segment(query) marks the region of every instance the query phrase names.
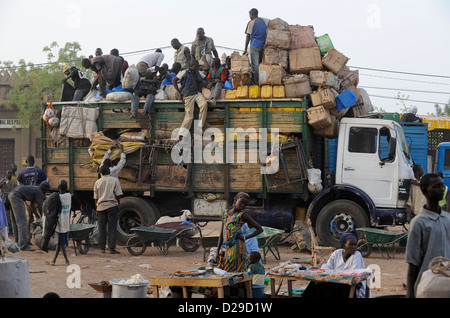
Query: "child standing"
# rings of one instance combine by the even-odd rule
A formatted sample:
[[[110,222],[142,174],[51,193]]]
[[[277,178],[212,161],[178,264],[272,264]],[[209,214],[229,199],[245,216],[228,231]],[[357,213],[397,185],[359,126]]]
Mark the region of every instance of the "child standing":
[[[254,251],[249,254],[249,263],[248,272],[252,272],[253,276],[252,281],[252,294],[253,298],[264,298],[264,289],[265,271],[264,267],[261,263],[261,255],[258,251]]]
[[[67,256],[66,249],[66,245],[68,245],[68,233],[70,229],[70,221],[71,199],[71,194],[67,190],[68,186],[66,180],[60,180],[58,187],[59,191],[59,196],[61,203],[61,211],[59,215],[55,231],[58,235],[58,244],[56,248],[56,252],[53,260],[51,265],[54,265],[59,253],[61,249],[65,258],[66,266],[70,264]]]

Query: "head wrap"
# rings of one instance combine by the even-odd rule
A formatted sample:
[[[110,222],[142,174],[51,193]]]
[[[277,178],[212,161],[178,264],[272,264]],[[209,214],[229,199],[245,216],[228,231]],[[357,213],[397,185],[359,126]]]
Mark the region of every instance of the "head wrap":
[[[352,232],[348,233],[345,233],[341,234],[340,239],[340,243],[342,247],[345,243],[347,241],[351,239],[356,239],[354,240],[358,241],[358,236],[356,232]]]
[[[412,106],[410,110],[411,113],[415,115],[416,115],[418,110],[417,107],[418,106]]]

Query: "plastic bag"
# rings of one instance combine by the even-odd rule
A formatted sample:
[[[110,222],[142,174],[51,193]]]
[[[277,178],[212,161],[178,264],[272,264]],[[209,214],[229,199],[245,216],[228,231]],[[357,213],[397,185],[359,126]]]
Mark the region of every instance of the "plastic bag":
[[[158,89],[156,96],[155,94],[155,99],[158,100],[168,100],[168,96],[167,95],[162,89]]]
[[[106,100],[109,101],[115,101],[119,102],[130,101],[132,96],[131,92],[119,91],[117,92],[113,92],[106,95]]]
[[[120,135],[120,140],[123,141],[144,141],[145,139],[145,134],[142,132],[127,132]]]
[[[323,189],[321,177],[321,171],[320,169],[316,169],[312,168],[314,169],[308,169],[308,189],[311,193],[316,194],[320,193]]]
[[[125,72],[124,77],[122,81],[122,85],[124,89],[133,89],[136,85],[138,82],[140,77],[137,69],[133,67],[129,67]]]
[[[20,250],[16,243],[9,239],[7,231],[7,227],[3,227],[1,228],[0,229],[0,254],[1,256],[5,256],[7,251],[14,253],[19,252]]]

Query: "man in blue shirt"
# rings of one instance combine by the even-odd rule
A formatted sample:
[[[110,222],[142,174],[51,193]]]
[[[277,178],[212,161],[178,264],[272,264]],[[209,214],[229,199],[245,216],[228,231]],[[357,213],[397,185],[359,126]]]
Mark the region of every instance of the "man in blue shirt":
[[[244,54],[246,54],[249,43],[250,45],[250,60],[253,74],[252,79],[252,84],[257,86],[259,82],[258,77],[259,70],[258,69],[263,57],[266,34],[268,19],[260,18],[258,16],[258,10],[254,8],[249,11],[251,21],[247,24],[246,33],[245,49]]]
[[[44,181],[48,181],[48,179],[44,171],[40,168],[34,166],[34,157],[31,155],[29,155],[26,160],[27,166],[28,167],[23,170],[21,170],[17,178],[18,184],[21,185],[38,185],[42,182]]]

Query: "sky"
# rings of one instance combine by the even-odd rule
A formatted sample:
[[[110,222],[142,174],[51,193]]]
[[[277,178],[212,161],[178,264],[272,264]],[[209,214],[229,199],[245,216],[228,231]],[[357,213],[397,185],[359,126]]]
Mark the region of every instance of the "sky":
[[[352,69],[358,69],[360,74],[359,87],[367,90],[373,104],[389,112],[400,112],[402,108],[417,105],[419,116],[435,112],[434,104],[438,102],[442,106],[450,101],[450,43],[448,35],[450,28],[450,0],[343,0],[339,1],[331,0],[267,0],[189,1],[173,0],[169,2],[149,0],[108,1],[70,0],[0,0],[0,62],[11,61],[17,64],[20,59],[36,64],[47,62],[47,55],[41,50],[55,41],[62,47],[67,42],[78,42],[82,47],[81,55],[90,56],[99,46],[106,55],[113,48],[117,48],[130,65],[138,62],[140,58],[160,47],[165,55],[164,63],[172,65],[174,51],[170,46],[171,38],[178,38],[182,44],[194,41],[197,27],[203,27],[207,36],[212,37],[220,55],[244,50],[245,28],[249,20],[248,10],[258,8],[260,17],[271,19],[280,18],[292,25],[313,25],[316,36],[329,35],[335,48],[350,59],[347,64]],[[395,97],[399,94],[409,99],[404,104]]]

